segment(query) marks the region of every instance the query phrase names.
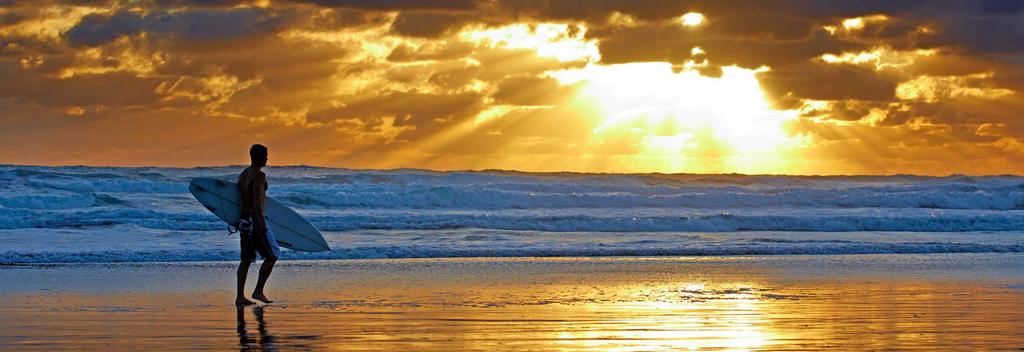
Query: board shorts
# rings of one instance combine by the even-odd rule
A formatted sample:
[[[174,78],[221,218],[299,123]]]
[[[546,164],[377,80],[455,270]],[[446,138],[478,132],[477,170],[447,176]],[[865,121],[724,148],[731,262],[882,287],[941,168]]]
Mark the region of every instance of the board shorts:
[[[244,213],[239,222],[247,221],[252,225],[248,226],[238,226],[240,237],[241,260],[245,260],[254,261],[257,253],[265,260],[271,258],[276,259],[280,257],[280,250],[273,232],[271,228],[267,225],[269,220],[265,216],[259,219]]]

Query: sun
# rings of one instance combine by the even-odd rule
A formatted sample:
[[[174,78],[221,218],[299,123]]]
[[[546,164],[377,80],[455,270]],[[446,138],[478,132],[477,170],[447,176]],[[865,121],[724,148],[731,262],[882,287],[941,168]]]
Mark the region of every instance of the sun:
[[[703,23],[705,18],[703,14],[694,12],[690,12],[680,16],[679,20],[683,26],[697,26]]]
[[[751,173],[778,173],[791,171],[787,153],[804,142],[797,136],[789,136],[784,124],[797,118],[797,111],[773,109],[761,90],[756,75],[768,68],[754,69],[724,66],[720,77],[709,77],[692,68],[680,68],[664,62],[649,62],[611,65],[589,65],[582,69],[553,72],[548,74],[564,84],[581,84],[579,96],[593,106],[597,116],[592,133],[597,143],[613,140],[629,142],[635,150],[630,159],[635,171],[688,172],[722,172],[727,170]]]

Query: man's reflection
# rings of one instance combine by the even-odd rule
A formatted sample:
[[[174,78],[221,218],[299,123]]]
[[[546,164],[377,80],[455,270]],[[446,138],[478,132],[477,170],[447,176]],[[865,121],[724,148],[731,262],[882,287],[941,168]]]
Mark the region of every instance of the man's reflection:
[[[264,318],[264,307],[258,305],[252,309],[256,319],[258,336],[253,336],[248,333],[246,326],[245,315],[245,311],[244,307],[240,306],[236,308],[237,326],[237,331],[239,338],[239,344],[240,350],[245,351],[256,349],[267,351],[276,351],[277,347],[275,341],[275,337],[268,332]]]

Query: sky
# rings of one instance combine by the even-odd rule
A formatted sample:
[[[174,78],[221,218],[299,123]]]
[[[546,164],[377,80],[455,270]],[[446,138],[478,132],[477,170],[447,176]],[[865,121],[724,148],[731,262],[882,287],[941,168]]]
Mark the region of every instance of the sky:
[[[731,1],[529,0],[336,0],[139,0],[0,0],[0,163],[44,165],[181,166],[245,164],[250,143],[268,145],[271,165],[312,165],[353,168],[496,169],[531,171],[789,174],[1024,174],[1024,0],[886,1],[735,0]]]

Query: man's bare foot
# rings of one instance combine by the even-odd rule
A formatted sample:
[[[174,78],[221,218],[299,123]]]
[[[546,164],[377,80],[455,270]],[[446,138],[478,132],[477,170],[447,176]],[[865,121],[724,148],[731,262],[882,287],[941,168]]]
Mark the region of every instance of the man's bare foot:
[[[243,297],[237,297],[236,300],[235,304],[240,307],[245,306],[256,304],[256,302],[254,302]]]
[[[261,301],[265,303],[272,303],[273,301],[268,298],[261,292],[254,292],[252,295],[253,298],[257,300]]]

